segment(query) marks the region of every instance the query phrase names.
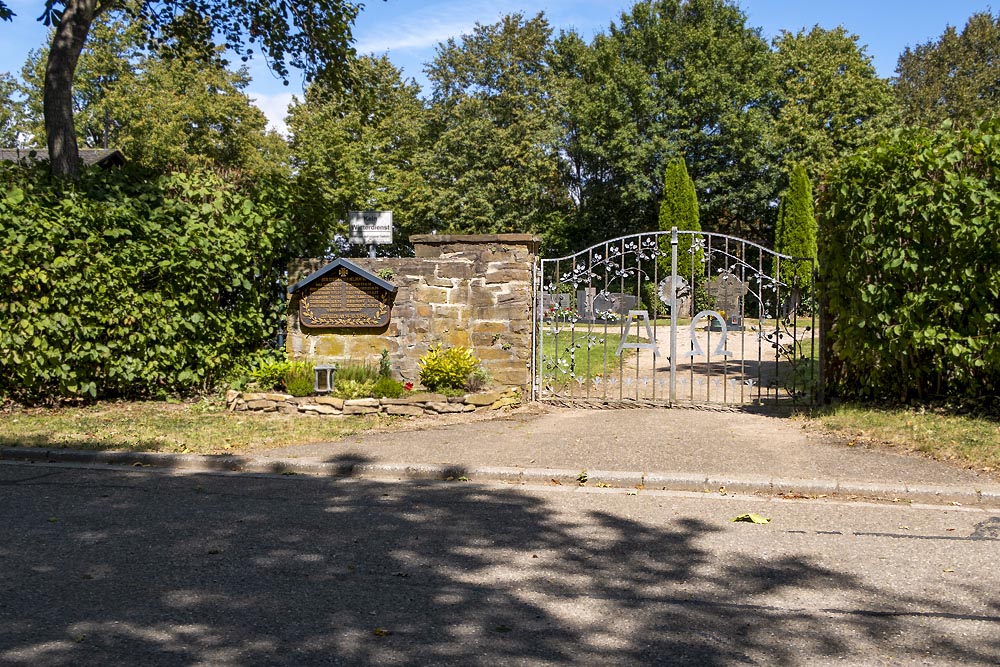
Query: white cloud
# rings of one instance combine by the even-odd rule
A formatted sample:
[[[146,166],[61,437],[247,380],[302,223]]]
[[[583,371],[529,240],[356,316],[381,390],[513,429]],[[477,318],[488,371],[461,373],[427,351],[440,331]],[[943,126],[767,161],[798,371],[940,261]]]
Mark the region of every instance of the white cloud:
[[[425,49],[436,45],[450,38],[471,32],[475,24],[475,19],[460,18],[448,21],[429,16],[415,16],[405,22],[386,27],[375,34],[369,34],[355,42],[355,50],[360,54],[377,53],[409,49]]]
[[[287,136],[287,126],[285,122],[289,106],[293,97],[292,93],[279,93],[271,95],[252,91],[248,91],[248,96],[253,104],[263,111],[268,120],[268,127],[276,131],[283,136]]]

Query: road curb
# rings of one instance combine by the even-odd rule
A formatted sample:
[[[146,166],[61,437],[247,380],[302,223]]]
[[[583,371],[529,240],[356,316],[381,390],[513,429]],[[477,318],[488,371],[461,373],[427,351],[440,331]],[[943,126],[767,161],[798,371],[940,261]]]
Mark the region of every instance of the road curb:
[[[871,483],[858,481],[812,480],[654,472],[580,470],[572,469],[359,462],[326,462],[309,460],[277,459],[231,455],[200,455],[140,452],[85,451],[65,449],[4,448],[0,452],[0,460],[52,463],[98,464],[182,470],[192,472],[241,472],[261,474],[297,474],[318,476],[413,480],[496,482],[520,484],[599,487],[802,497],[841,497],[950,504],[1000,506],[1000,485],[981,486]]]

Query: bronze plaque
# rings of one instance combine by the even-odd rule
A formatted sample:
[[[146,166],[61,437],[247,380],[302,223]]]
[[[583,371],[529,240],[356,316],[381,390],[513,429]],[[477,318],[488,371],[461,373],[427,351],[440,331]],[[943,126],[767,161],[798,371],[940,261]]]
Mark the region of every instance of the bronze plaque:
[[[391,293],[378,285],[341,267],[336,273],[324,276],[311,285],[299,302],[300,323],[308,327],[337,328],[379,328],[388,324],[390,317]]]

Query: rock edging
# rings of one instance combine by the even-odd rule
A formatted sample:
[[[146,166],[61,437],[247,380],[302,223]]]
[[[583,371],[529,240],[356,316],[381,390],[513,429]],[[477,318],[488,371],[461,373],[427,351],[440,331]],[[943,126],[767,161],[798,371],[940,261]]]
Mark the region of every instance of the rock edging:
[[[505,407],[516,406],[521,403],[521,393],[519,387],[504,390],[469,394],[458,397],[450,397],[434,393],[423,393],[397,398],[372,398],[342,399],[330,396],[313,396],[298,398],[284,393],[266,392],[240,392],[233,390],[227,392],[226,401],[228,409],[235,412],[280,412],[288,414],[309,414],[325,416],[359,415],[380,413],[403,416],[416,416],[449,414],[487,410],[497,410]]]

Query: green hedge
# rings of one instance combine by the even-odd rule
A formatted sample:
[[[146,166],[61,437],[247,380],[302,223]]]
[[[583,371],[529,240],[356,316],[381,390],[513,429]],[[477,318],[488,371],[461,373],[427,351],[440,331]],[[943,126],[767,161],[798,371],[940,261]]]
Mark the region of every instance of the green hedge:
[[[828,387],[845,397],[911,402],[946,401],[975,406],[1000,392],[1000,122],[994,121],[973,130],[900,130],[876,146],[857,154],[833,172],[820,196],[820,260],[823,293],[830,314]]]
[[[274,213],[210,172],[153,174],[139,170],[88,171],[77,184],[52,182],[42,170],[19,168],[0,164],[0,311],[0,394],[31,401],[48,396],[151,396],[209,386],[234,366],[243,355],[261,346],[274,333],[275,319],[268,315],[268,294],[275,280],[272,269],[277,233]]]

